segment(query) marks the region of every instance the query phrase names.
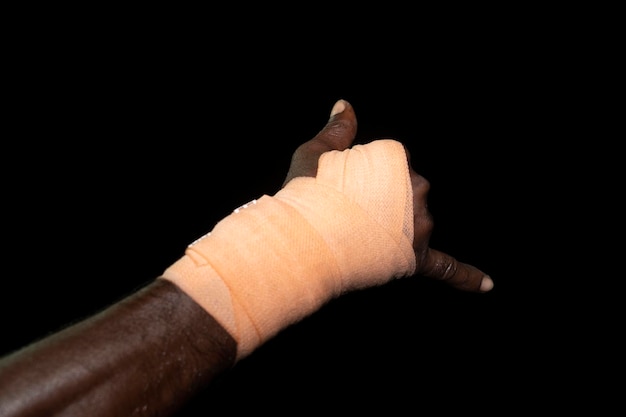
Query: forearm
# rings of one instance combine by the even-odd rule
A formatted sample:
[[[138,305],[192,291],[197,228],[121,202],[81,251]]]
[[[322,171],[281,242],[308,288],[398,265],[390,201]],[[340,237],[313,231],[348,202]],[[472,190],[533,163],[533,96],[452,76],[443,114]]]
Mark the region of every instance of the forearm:
[[[3,417],[51,415],[78,416],[165,415],[175,410],[220,373],[233,365],[236,353],[235,341],[210,315],[169,281],[156,280],[144,289],[95,316],[68,328],[0,360],[0,413]]]

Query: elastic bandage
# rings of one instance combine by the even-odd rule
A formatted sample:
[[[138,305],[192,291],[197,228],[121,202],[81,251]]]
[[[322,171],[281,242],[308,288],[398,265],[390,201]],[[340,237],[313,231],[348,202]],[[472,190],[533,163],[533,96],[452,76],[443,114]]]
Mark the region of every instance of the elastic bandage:
[[[216,224],[210,232],[188,246],[183,256],[164,271],[162,277],[176,284],[217,320],[238,342],[238,359],[243,358],[282,329],[304,318],[333,298],[345,292],[383,284],[392,279],[412,275],[415,270],[415,256],[413,248],[413,198],[408,162],[403,145],[395,140],[382,139],[340,151],[329,151],[320,156],[317,177],[296,177],[273,196],[265,195],[239,208]]]

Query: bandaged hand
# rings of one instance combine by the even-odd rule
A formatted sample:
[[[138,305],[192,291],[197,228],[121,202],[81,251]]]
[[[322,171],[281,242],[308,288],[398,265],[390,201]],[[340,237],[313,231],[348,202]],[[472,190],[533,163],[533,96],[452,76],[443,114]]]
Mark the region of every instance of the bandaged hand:
[[[394,279],[417,275],[443,280],[459,289],[476,292],[489,291],[493,285],[491,279],[478,269],[428,246],[433,224],[426,203],[429,183],[411,168],[409,156],[401,142],[391,139],[380,139],[352,146],[357,126],[355,114],[349,102],[340,99],[333,108],[329,122],[314,138],[300,146],[295,152],[283,188],[273,195],[263,195],[239,208],[216,224],[210,232],[191,244],[181,258],[165,270],[161,278],[172,281],[190,296],[220,323],[238,342],[238,360],[246,356],[281,330],[307,316],[332,299],[350,291],[384,284]]]

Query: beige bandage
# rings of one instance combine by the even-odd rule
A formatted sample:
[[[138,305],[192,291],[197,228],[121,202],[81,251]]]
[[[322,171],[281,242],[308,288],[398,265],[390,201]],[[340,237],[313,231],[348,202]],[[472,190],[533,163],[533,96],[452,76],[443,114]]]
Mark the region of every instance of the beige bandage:
[[[407,158],[403,145],[395,140],[385,139],[339,151],[326,152],[320,157],[317,177],[296,177],[273,196],[265,195],[241,207],[217,223],[213,230],[189,246],[184,256],[164,271],[163,277],[175,283],[220,322],[238,342],[238,359],[243,358],[283,328],[302,319],[331,299],[347,291],[379,285],[395,278],[411,275],[415,269],[415,256],[413,248],[413,208],[411,183]]]

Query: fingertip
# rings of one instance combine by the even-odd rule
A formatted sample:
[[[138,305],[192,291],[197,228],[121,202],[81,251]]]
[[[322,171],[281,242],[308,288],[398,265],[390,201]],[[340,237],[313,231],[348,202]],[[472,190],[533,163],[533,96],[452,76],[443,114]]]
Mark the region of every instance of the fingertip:
[[[310,142],[320,144],[324,147],[323,151],[334,150],[342,151],[351,146],[355,138],[357,127],[357,122],[355,114],[350,102],[344,99],[338,99],[332,107],[330,118],[323,128]]]
[[[330,116],[331,118],[338,114],[343,112],[346,108],[347,103],[344,99],[339,99],[334,105],[332,109],[331,110]]]
[[[494,283],[492,279],[488,275],[484,275],[482,279],[479,290],[482,292],[486,292],[490,291],[494,287]]]
[[[350,102],[345,99],[338,99],[334,104],[331,110],[330,115],[330,120],[339,120],[337,119],[348,120],[353,119],[353,123],[356,123],[354,111]]]

